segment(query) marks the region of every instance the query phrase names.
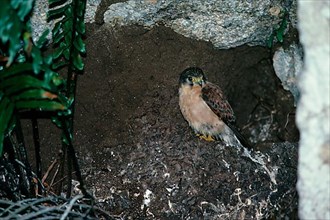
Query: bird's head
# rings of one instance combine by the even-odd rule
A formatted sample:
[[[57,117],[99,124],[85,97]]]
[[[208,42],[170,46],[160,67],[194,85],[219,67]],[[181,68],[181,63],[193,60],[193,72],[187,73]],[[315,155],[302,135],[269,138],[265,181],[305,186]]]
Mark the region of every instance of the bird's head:
[[[186,69],[180,74],[180,76],[179,81],[180,85],[188,85],[192,86],[196,85],[203,86],[206,82],[206,78],[203,72],[200,68],[196,67],[190,67]]]

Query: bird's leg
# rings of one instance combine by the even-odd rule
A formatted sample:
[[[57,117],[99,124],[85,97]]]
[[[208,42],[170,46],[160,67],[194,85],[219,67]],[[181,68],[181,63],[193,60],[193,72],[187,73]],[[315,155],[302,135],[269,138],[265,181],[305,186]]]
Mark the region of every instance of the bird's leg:
[[[214,141],[216,140],[210,135],[200,134],[197,133],[196,136],[200,137],[199,138],[209,142]]]

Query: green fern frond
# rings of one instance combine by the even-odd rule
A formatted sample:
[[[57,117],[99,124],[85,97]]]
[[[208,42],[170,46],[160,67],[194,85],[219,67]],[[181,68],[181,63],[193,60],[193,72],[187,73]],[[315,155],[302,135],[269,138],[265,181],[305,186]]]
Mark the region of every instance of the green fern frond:
[[[273,30],[272,34],[268,37],[267,41],[267,45],[270,49],[272,47],[275,39],[279,42],[283,44],[285,32],[287,28],[288,24],[288,18],[289,14],[285,9],[282,16],[282,18],[281,22],[277,28]]]
[[[0,110],[1,114],[0,119],[0,155],[2,154],[3,144],[3,140],[11,120],[14,116],[14,111],[28,110],[49,111],[63,111],[68,109],[71,102],[64,96],[59,93],[58,86],[59,85],[56,73],[52,72],[51,76],[41,77],[33,73],[33,65],[29,63],[23,63],[21,64],[16,64],[0,72]]]
[[[29,32],[29,25],[25,25],[30,21],[27,19],[27,15],[31,13],[33,6],[34,0],[27,0],[23,1],[19,0],[2,0],[0,10],[0,39],[3,44],[4,45],[8,46],[8,60],[6,66],[10,66],[13,62],[18,52],[22,47],[21,43],[24,43],[23,48],[28,49],[29,42],[22,41],[24,33]]]
[[[52,31],[52,34],[55,51],[54,50],[53,57],[54,61],[52,67],[56,70],[60,68],[67,67],[69,72],[74,72],[81,73],[84,67],[82,56],[86,54],[85,44],[82,39],[83,39],[85,32],[84,16],[86,4],[86,0],[73,0],[72,2],[61,0],[49,0],[50,7],[50,11],[48,13],[48,19],[51,20],[57,19],[54,27]]]
[[[47,111],[55,124],[62,129],[62,144],[68,151],[68,171],[69,175],[68,196],[71,192],[71,162],[74,168],[77,178],[80,183],[83,193],[88,195],[84,188],[79,166],[72,143],[74,102],[77,77],[77,73],[82,73],[84,66],[82,57],[86,52],[83,36],[85,32],[84,16],[86,5],[86,0],[49,0],[50,9],[47,16],[51,20],[56,19],[55,26],[52,31],[54,50],[53,54],[46,56],[42,53],[46,46],[48,30],[43,33],[37,42],[33,42],[29,21],[35,0],[2,0],[0,10],[0,158],[3,152],[4,142],[13,148],[15,144],[4,140],[12,136],[12,132],[16,135],[19,148],[26,165],[26,174],[22,172],[22,176],[26,175],[29,182],[32,176],[26,157],[23,134],[19,118],[21,114],[39,111]],[[41,178],[40,141],[34,136],[38,177]],[[66,66],[68,70],[67,80],[63,79],[55,70]],[[35,116],[31,120],[36,126],[32,128],[35,135],[39,134]],[[26,186],[26,192],[30,191]]]

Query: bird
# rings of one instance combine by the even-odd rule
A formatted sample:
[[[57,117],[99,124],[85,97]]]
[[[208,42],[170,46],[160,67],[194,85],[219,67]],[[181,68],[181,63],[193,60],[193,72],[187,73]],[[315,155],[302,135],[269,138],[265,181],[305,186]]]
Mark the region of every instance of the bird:
[[[198,137],[207,141],[213,141],[218,140],[222,141],[227,145],[236,146],[240,146],[242,145],[250,149],[251,147],[246,140],[240,133],[235,124],[236,119],[232,108],[220,87],[208,81],[207,80],[205,75],[201,68],[197,67],[189,67],[180,74],[179,81],[179,104],[181,112],[183,116]]]

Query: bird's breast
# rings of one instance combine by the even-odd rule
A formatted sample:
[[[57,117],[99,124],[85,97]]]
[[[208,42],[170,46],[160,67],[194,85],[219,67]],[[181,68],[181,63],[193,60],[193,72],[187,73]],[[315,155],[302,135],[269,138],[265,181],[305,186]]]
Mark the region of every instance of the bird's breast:
[[[188,85],[186,86],[184,85],[180,87],[179,94],[179,103],[181,111],[185,119],[187,120],[191,127],[200,132],[212,133],[216,133],[220,132],[223,128],[224,124],[218,117],[210,108],[202,98],[201,93],[201,86],[194,86],[192,87]]]

